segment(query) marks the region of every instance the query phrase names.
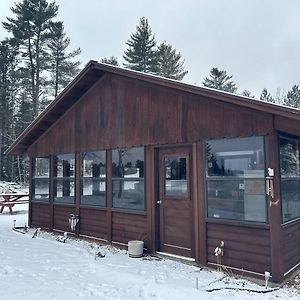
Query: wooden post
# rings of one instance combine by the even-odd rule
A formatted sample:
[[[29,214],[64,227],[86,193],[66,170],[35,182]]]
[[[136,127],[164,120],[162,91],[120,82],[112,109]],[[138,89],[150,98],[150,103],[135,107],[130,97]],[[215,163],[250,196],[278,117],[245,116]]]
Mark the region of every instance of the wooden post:
[[[50,214],[49,219],[49,229],[52,230],[53,230],[54,226],[54,157],[55,156],[51,155],[49,157],[49,168],[50,166],[49,175],[49,207],[50,205],[49,214]]]
[[[76,152],[75,155],[75,210],[77,215],[80,215],[80,209],[81,191],[81,170],[82,166],[81,159],[81,154],[80,152]],[[80,220],[79,218],[79,222],[76,227],[75,234],[77,236],[79,236],[80,230]]]
[[[274,177],[273,181],[274,189],[274,198],[268,196],[269,217],[270,231],[270,245],[271,265],[271,269],[272,281],[277,282],[281,282],[283,279],[283,257],[281,251],[282,236],[281,217],[280,177],[280,168],[278,135],[275,130],[272,134],[266,137],[266,167],[274,169]],[[271,205],[270,203],[275,203]]]
[[[155,181],[154,174],[154,146],[147,146],[145,153],[145,161],[146,171],[144,181],[145,179],[145,189],[146,187],[145,193],[146,201],[147,223],[147,247],[149,253],[153,253],[156,251],[156,247],[155,220],[156,217],[155,212],[155,188],[154,179]]]
[[[198,191],[197,170],[198,161],[197,160],[197,148],[196,143],[192,143],[191,162],[190,178],[192,190],[191,188],[191,190],[192,208],[193,215],[192,216],[193,220],[192,241],[194,241],[192,249],[192,257],[195,257],[196,262],[199,263],[200,261],[200,256],[199,258],[200,251],[199,246],[200,248],[199,225],[199,212]]]
[[[32,183],[33,175],[34,161],[33,163],[34,158],[30,157],[29,160],[29,204],[28,211],[29,209],[28,218],[28,226],[31,227],[32,221]]]
[[[106,194],[107,216],[107,233],[106,231],[107,240],[110,244],[112,241],[112,150],[107,150],[106,153],[106,166],[107,170],[106,172],[107,176],[106,181]]]
[[[198,224],[197,223],[198,229],[198,250],[199,252],[197,257],[196,253],[196,259],[198,258],[198,262],[203,265],[207,265],[207,251],[206,222],[205,199],[205,169],[206,165],[205,160],[205,150],[203,142],[197,142],[196,147],[196,166],[197,188],[198,186],[197,193],[197,200],[198,204],[197,211],[195,212]]]

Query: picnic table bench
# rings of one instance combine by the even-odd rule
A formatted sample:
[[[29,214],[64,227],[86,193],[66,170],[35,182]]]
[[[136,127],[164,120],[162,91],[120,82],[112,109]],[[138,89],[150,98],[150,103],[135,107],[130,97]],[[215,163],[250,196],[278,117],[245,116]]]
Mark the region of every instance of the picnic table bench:
[[[29,201],[29,194],[25,193],[2,193],[4,194],[0,194],[0,213],[2,213],[5,207],[8,207],[9,209],[10,214],[14,214],[13,213],[12,207],[17,204],[27,204]]]

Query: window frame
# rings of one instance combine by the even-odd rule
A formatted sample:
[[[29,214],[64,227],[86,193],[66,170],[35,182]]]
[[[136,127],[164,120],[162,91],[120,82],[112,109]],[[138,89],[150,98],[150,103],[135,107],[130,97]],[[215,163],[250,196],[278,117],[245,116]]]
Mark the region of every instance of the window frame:
[[[164,168],[163,173],[163,189],[164,197],[172,199],[190,199],[191,197],[190,184],[191,186],[190,170],[190,157],[188,154],[184,154],[176,153],[175,154],[171,153],[169,154],[167,154],[163,155],[163,164]],[[185,158],[186,160],[186,180],[185,180],[187,184],[187,192],[185,195],[167,194],[166,187],[166,182],[167,180],[165,172],[165,159],[167,158]]]
[[[76,154],[74,151],[73,153],[69,153],[57,154],[53,155],[53,203],[55,204],[70,205],[75,205],[76,203]],[[66,156],[68,155],[73,155],[74,165],[74,167],[73,176],[64,176],[64,168],[63,166],[62,173],[63,171],[62,177],[58,177],[57,174],[57,157],[62,156]],[[66,179],[69,183],[70,188],[73,181],[74,188],[73,186],[73,191],[74,195],[70,196],[67,196],[57,197],[57,190],[58,182],[62,182],[62,189],[64,189],[64,182]],[[67,199],[67,197],[72,197],[73,201],[61,201],[61,199]],[[63,161],[65,160],[64,158]]]
[[[298,149],[298,160],[300,164],[300,142],[300,141],[298,136],[295,136],[280,132],[278,135],[278,139],[279,163],[280,185],[281,213],[281,225],[284,225],[295,222],[295,221],[300,220],[300,215],[285,221],[284,222],[284,218],[283,213],[284,215],[283,207],[283,190],[282,183],[284,182],[299,181],[299,186],[300,184],[300,173],[298,176],[292,177],[284,177],[282,176],[281,167],[280,142],[281,138],[282,139],[293,141],[297,141]],[[300,202],[300,185],[299,187],[299,204]],[[300,165],[299,166],[299,173],[300,171]]]
[[[204,174],[205,174],[204,178],[205,194],[205,220],[213,222],[218,222],[244,224],[251,224],[260,226],[264,226],[269,225],[269,219],[268,198],[266,194],[266,178],[267,172],[266,167],[267,163],[266,158],[266,143],[265,136],[261,135],[256,136],[238,137],[231,138],[215,139],[204,140],[204,160],[205,170]],[[264,188],[264,193],[263,193],[265,200],[264,199],[265,215],[265,221],[246,220],[242,220],[231,218],[213,217],[208,215],[209,203],[208,186],[208,182],[212,181],[234,182],[239,181],[262,181]],[[208,163],[206,146],[209,142],[227,140],[233,140],[244,139],[246,138],[262,138],[262,142],[263,150],[264,161],[263,176],[259,177],[229,176],[221,176],[213,175],[215,176],[208,175]]]
[[[107,208],[108,200],[108,195],[107,191],[108,187],[108,169],[107,171],[108,165],[108,159],[107,150],[97,150],[93,151],[88,151],[80,152],[80,181],[79,179],[80,185],[80,189],[79,202],[81,207],[86,207],[99,208],[103,209]],[[104,181],[105,185],[105,197],[104,202],[105,202],[103,206],[98,204],[99,205],[96,204],[82,203],[83,191],[83,180],[85,179],[91,179],[92,181],[95,179],[99,180],[99,183]],[[98,177],[91,177],[83,176],[83,169],[84,161],[83,154],[86,153],[95,153],[98,152],[103,152],[105,156],[105,176],[104,178]],[[90,195],[85,195],[88,196]]]
[[[51,175],[51,161],[50,156],[36,156],[38,157],[33,157],[31,161],[32,162],[32,166],[31,168],[32,172],[31,183],[31,191],[32,189],[31,196],[31,201],[35,203],[50,203],[50,195]],[[35,191],[34,184],[36,179],[41,179],[46,181],[47,179],[48,183],[48,197],[46,198],[34,198],[34,195],[36,195]],[[37,177],[35,176],[36,166],[36,159],[47,159],[48,161],[48,177]]]
[[[144,146],[135,146],[137,147],[133,147],[115,148],[111,150],[111,159],[110,163],[111,173],[111,185],[110,189],[111,197],[111,209],[114,211],[130,212],[139,214],[143,214],[146,213],[147,208],[146,189],[146,147]],[[129,150],[134,148],[142,148],[143,150],[143,177],[128,178],[120,177],[114,177],[112,168],[113,162],[113,151],[115,150],[124,149]],[[143,182],[143,209],[126,208],[120,207],[115,207],[114,204],[114,182],[116,182],[119,181],[120,183],[137,181],[139,182]]]

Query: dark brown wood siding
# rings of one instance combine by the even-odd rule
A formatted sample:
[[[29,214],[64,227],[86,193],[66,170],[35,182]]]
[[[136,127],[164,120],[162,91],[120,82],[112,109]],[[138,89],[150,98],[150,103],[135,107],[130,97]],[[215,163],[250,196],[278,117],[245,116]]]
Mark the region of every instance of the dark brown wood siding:
[[[72,214],[76,213],[75,208],[76,207],[68,206],[67,206],[59,204],[60,205],[54,205],[54,209],[53,224],[55,230],[58,230],[67,232],[71,232],[71,230],[70,225],[68,221],[69,219],[69,215]]]
[[[91,208],[80,208],[80,232],[78,232],[82,235],[99,238],[105,240],[107,240],[107,215],[106,210],[95,209]]]
[[[296,265],[300,262],[300,222],[296,222],[296,223],[289,224],[283,227],[282,236],[282,242],[281,249],[283,260],[284,271],[285,273],[289,271]]]
[[[37,227],[48,228],[46,229],[50,228],[50,204],[44,203],[39,203],[31,202],[31,226]]]
[[[147,247],[147,235],[146,228],[147,222],[146,215],[141,215],[119,212],[112,212],[112,241],[118,243],[127,244],[131,240],[143,240]]]
[[[264,113],[248,108],[243,108],[233,104],[225,103],[205,97],[192,95],[184,92],[175,91],[169,88],[153,85],[132,79],[128,79],[115,75],[106,75],[75,104],[43,135],[30,147],[27,153],[31,156],[55,154],[100,149],[109,149],[117,147],[129,147],[143,145],[149,145],[183,143],[191,142],[205,139],[241,136],[263,135],[271,132],[273,122],[271,114]]]
[[[220,243],[220,241],[224,241],[225,245],[224,250],[224,255],[222,258],[222,264],[228,266],[250,271],[264,274],[265,270],[271,272],[270,247],[270,237],[268,229],[258,228],[243,227],[225,224],[207,223],[207,252],[208,262],[216,263],[216,258],[214,254],[214,250]]]
[[[288,133],[294,135],[300,136],[300,121],[292,120],[289,119],[284,117],[279,116],[275,116],[274,121],[274,125],[275,129],[279,131]]]

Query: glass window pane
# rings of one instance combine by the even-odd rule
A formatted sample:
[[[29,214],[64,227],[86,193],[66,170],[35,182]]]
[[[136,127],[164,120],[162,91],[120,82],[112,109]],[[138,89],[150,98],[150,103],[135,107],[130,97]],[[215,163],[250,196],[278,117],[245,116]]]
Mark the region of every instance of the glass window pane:
[[[43,201],[48,202],[49,200],[49,178],[33,178],[32,181],[32,200],[35,201]]]
[[[36,177],[40,177],[49,178],[50,174],[49,173],[49,158],[35,158],[35,162],[34,163],[35,165],[34,172],[33,176]]]
[[[82,178],[81,183],[81,204],[86,205],[92,205],[104,207],[106,206],[106,181],[96,178]]]
[[[73,204],[74,202],[75,188],[75,183],[74,178],[56,178],[58,179],[54,179],[54,201],[56,202],[65,203],[69,203]]]
[[[120,149],[116,149],[112,151],[112,178],[144,178],[144,147],[136,147],[138,148]]]
[[[112,171],[113,183],[112,181],[113,189],[113,208],[119,208],[133,210],[145,210],[144,179],[144,147],[134,147],[136,148],[122,149],[116,149],[112,151]]]
[[[211,180],[207,182],[207,213],[208,217],[236,220],[262,222],[267,222],[267,212],[265,190],[265,184],[264,180]]]
[[[286,222],[300,217],[300,185],[299,158],[299,144],[298,139],[280,136],[280,157],[281,179],[281,189],[282,221]]]
[[[253,178],[264,177],[265,164],[264,157],[264,148],[263,137],[251,137],[247,138],[226,139],[209,141],[206,144],[207,166],[207,176],[231,176]]]
[[[286,222],[296,218],[300,217],[300,181],[298,180],[289,180],[283,179],[281,183],[282,206],[282,216],[283,222]]]
[[[34,164],[33,172],[32,185],[32,200],[34,201],[38,201],[49,202],[49,181],[50,183],[49,176],[50,178],[49,158],[44,157],[42,158],[35,158],[33,162]]]
[[[298,140],[294,139],[290,139],[282,137],[280,137],[280,159],[281,173],[281,177],[295,177],[299,176],[299,157]]]
[[[54,158],[54,175],[55,173],[54,182],[54,202],[65,203],[69,203],[74,204],[75,202],[75,172],[75,154],[62,154],[64,155],[59,155]]]
[[[55,169],[54,171],[55,177],[61,177],[59,178],[66,177],[75,177],[75,155],[73,154],[62,154],[64,155],[59,155],[55,157]]]
[[[96,206],[105,207],[106,205],[106,151],[96,151],[94,152],[85,152],[81,154],[82,160],[81,188],[81,205],[92,205]]]
[[[98,151],[94,152],[88,152],[82,153],[82,176],[85,177],[92,177],[105,178],[106,176],[106,152],[104,151]]]
[[[120,179],[120,180],[115,179],[113,182],[113,207],[116,208],[126,209],[133,210],[145,210],[144,184],[144,180],[140,180],[128,181]]]
[[[188,194],[187,171],[187,158],[185,157],[165,157],[164,161],[165,173],[165,194],[168,196],[176,196],[178,197],[183,196],[187,196]]]

